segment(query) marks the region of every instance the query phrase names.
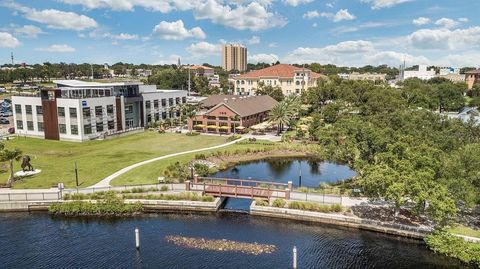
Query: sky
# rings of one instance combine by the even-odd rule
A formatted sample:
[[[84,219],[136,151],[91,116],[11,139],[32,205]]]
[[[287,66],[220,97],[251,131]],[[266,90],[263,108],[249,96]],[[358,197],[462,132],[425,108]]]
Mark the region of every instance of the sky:
[[[331,64],[346,66],[357,66],[385,64],[396,67],[406,60],[407,66],[422,64],[459,67],[468,66],[480,67],[480,0],[236,0],[230,1],[211,0],[0,0],[0,65],[10,63],[10,53],[14,53],[16,63],[35,63],[52,62],[112,64],[118,62],[157,64],[176,64],[180,56],[182,63],[220,65],[222,43],[239,43],[248,47],[248,62],[312,63]]]

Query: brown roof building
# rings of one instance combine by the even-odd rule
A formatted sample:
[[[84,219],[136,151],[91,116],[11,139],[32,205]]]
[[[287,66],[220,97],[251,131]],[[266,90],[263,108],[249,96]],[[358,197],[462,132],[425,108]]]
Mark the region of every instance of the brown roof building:
[[[480,84],[480,68],[479,70],[475,70],[467,72],[465,72],[465,81],[467,85],[469,90],[471,90],[475,84]]]
[[[221,95],[213,95],[201,102],[202,110],[198,112],[195,118],[188,121],[189,130],[193,129],[200,132],[219,133],[230,134],[237,130],[240,131],[251,126],[262,122],[266,120],[269,112],[278,102],[269,96],[247,96]]]
[[[319,78],[325,77],[324,75],[314,72],[309,69],[286,64],[278,64],[273,66],[240,75],[233,78],[234,84],[234,93],[237,95],[254,95],[262,82],[265,85],[278,86],[281,88],[284,95],[299,94],[310,87],[315,87]]]

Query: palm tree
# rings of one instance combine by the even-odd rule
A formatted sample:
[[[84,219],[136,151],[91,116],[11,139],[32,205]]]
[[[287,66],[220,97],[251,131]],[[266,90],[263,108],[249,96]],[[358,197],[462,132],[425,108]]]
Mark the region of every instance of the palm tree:
[[[233,121],[234,134],[236,134],[236,122],[240,120],[240,119],[239,115],[235,114],[235,116],[231,117],[231,121]]]
[[[275,122],[277,125],[277,134],[279,135],[283,130],[285,125],[291,126],[293,120],[297,118],[299,111],[300,104],[299,100],[296,96],[292,96],[287,98],[281,102],[277,103],[272,109],[269,114],[269,118],[271,122]]]
[[[18,161],[21,159],[22,155],[22,151],[16,148],[13,150],[3,149],[0,153],[0,157],[1,161],[9,161],[10,176],[7,182],[7,185],[11,185],[13,183],[14,179],[14,166],[13,168],[14,161]]]

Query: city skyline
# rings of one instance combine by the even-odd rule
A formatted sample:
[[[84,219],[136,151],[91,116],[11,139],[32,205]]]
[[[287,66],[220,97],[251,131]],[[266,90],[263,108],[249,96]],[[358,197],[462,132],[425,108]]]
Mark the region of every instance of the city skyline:
[[[173,0],[151,1],[125,0],[118,1],[102,0],[81,1],[77,0],[17,1],[0,1],[0,64],[10,63],[10,52],[15,53],[16,63],[71,62],[115,63],[120,62],[159,64],[175,64],[180,56],[183,63],[209,63],[221,66],[221,45],[225,43],[240,43],[248,46],[248,62],[314,63],[355,66],[387,64],[396,67],[405,60],[407,65],[424,64],[447,66],[478,66],[480,39],[480,21],[474,12],[480,8],[479,1],[383,0],[344,0],[320,1],[306,0],[258,1],[244,0],[233,3],[211,0],[177,1]]]

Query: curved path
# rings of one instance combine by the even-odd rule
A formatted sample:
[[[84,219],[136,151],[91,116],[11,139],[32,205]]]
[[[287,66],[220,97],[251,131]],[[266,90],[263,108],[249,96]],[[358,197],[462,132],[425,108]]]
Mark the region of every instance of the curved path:
[[[247,137],[243,137],[234,141],[219,145],[210,147],[186,151],[170,154],[158,157],[140,162],[134,164],[126,167],[103,179],[99,182],[93,185],[89,187],[109,187],[112,180],[117,177],[131,170],[146,164],[165,159],[182,155],[187,154],[193,153],[220,148],[228,146],[247,139]]]

